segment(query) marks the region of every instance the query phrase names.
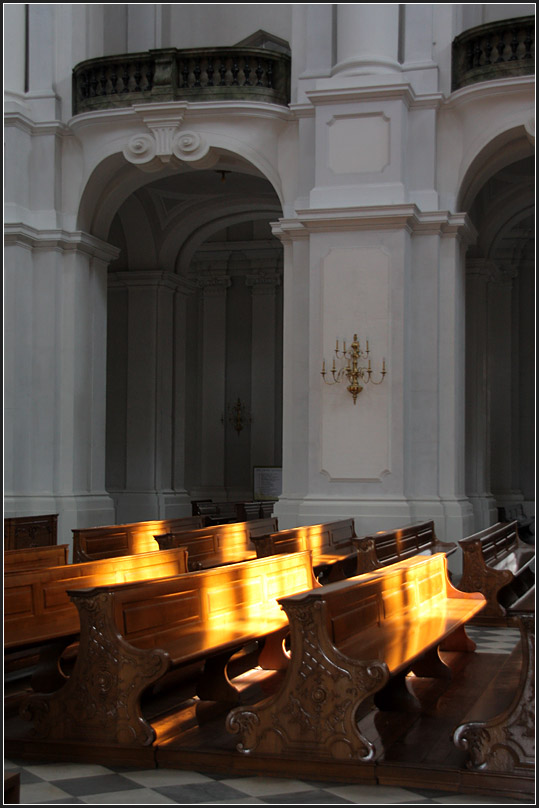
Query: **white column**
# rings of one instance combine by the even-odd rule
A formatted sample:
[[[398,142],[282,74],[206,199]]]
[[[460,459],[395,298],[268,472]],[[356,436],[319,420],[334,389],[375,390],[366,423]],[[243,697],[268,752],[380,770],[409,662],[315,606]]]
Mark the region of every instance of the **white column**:
[[[55,26],[56,5],[52,4],[28,4],[28,88],[27,99],[32,102],[32,110],[34,119],[40,121],[60,119],[55,90],[55,61],[56,49]]]
[[[108,433],[108,482],[117,502],[117,521],[126,522],[179,515],[170,511],[173,506],[189,505],[185,492],[175,490],[173,486],[174,377],[174,333],[176,276],[165,272],[133,270],[112,275],[110,286],[111,295],[109,368]]]
[[[5,270],[5,389],[6,393],[5,424],[6,445],[5,515],[59,513],[58,542],[70,543],[73,528],[94,524],[106,524],[114,521],[114,505],[105,490],[105,386],[107,301],[106,278],[108,261],[117,256],[117,250],[85,234],[56,231],[39,232],[27,227],[11,226],[6,237]]]
[[[337,4],[337,63],[333,70],[333,74],[355,75],[366,73],[389,73],[401,70],[398,60],[399,32],[399,4],[355,4]]]
[[[439,349],[439,366],[438,401],[439,417],[439,495],[445,516],[444,539],[451,540],[473,532],[473,515],[471,506],[465,495],[465,274],[464,265],[466,228],[464,222],[460,233],[454,229],[441,239],[439,272],[440,304],[438,341]]]
[[[514,353],[512,344],[514,336],[512,325],[513,291],[513,271],[499,270],[489,283],[489,349],[488,366],[491,421],[491,478],[492,492],[498,503],[520,499],[520,493],[514,479],[513,470],[514,465],[513,456],[518,447],[514,439],[514,395],[512,370]]]
[[[490,466],[491,417],[488,384],[488,283],[494,267],[491,262],[481,259],[467,261],[466,286],[466,491],[474,510],[475,530],[481,530],[496,521],[496,504],[491,493]]]
[[[200,281],[202,289],[202,312],[200,358],[199,368],[202,375],[200,389],[199,407],[200,411],[200,484],[199,493],[216,500],[226,498],[225,481],[225,431],[221,418],[225,415],[226,381],[226,311],[227,289],[231,283],[229,276],[215,272],[206,274]]]
[[[245,281],[252,291],[252,343],[251,366],[251,408],[254,418],[251,427],[251,455],[254,466],[275,466],[276,399],[276,289],[280,282],[279,276],[275,274],[261,273],[248,275]]]

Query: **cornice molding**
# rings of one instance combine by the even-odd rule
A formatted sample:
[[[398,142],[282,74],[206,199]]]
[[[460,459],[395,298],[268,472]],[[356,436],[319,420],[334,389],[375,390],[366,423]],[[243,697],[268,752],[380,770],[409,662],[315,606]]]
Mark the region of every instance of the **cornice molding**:
[[[13,223],[4,225],[4,246],[21,246],[31,250],[71,252],[80,252],[107,262],[117,259],[121,253],[120,249],[82,231],[69,232],[62,229],[51,229],[39,230],[23,223]]]
[[[298,210],[296,219],[281,219],[277,222],[272,223],[272,233],[282,240],[288,241],[307,237],[314,232],[330,232],[338,230],[404,230],[415,235],[436,235],[442,237],[460,237],[473,244],[478,234],[466,213],[451,213],[447,211],[436,211],[422,212],[414,204],[409,205],[379,206],[355,208]]]
[[[68,136],[73,134],[68,125],[60,121],[35,122],[28,116],[20,112],[12,111],[4,113],[4,126],[16,128],[32,136],[49,135]]]

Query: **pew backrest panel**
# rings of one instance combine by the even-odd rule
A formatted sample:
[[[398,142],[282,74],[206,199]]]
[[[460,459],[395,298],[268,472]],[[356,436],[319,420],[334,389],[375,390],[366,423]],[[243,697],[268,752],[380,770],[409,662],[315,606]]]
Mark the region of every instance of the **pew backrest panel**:
[[[449,555],[456,551],[458,547],[457,542],[443,542],[436,537],[434,520],[423,522],[373,534],[354,539],[353,542],[358,552],[357,574],[365,573],[417,555],[427,555],[441,552]]]
[[[342,559],[356,553],[353,540],[356,536],[353,517],[331,522],[297,527],[283,530],[265,536],[253,538],[258,557],[266,557],[274,554],[296,552],[310,550],[313,555],[313,566],[317,574],[330,569]]]
[[[189,569],[193,570],[248,560],[257,557],[253,540],[260,536],[265,536],[278,528],[278,522],[275,517],[224,524],[213,525],[188,531],[182,530],[154,536],[160,549],[166,549],[177,546],[183,546],[187,548],[189,556]]]
[[[69,556],[69,544],[55,544],[46,546],[15,549],[4,551],[4,572],[19,571],[41,567],[57,566],[68,564]]]
[[[535,548],[520,540],[517,520],[506,523],[497,523],[483,530],[462,539],[458,542],[463,554],[462,562],[463,570],[458,587],[465,591],[481,591],[485,596],[488,602],[478,619],[488,622],[499,620],[503,622],[506,617],[508,608],[518,608],[519,599],[527,597],[529,592],[535,590]]]
[[[124,557],[13,572],[7,572],[4,577],[4,649],[10,649],[40,643],[79,632],[79,619],[77,610],[68,595],[70,589],[117,582],[145,580],[187,572],[187,551],[182,547],[164,553],[154,552]]]
[[[197,516],[180,517],[173,519],[155,520],[118,525],[100,526],[73,530],[73,561],[79,562],[130,555],[158,550],[159,547],[153,535],[183,529],[190,529],[203,527],[205,523],[205,516]]]

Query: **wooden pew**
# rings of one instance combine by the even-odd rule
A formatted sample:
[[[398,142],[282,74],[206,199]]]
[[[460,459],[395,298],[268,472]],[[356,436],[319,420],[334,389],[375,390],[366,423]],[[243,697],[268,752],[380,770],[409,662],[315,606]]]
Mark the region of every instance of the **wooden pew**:
[[[69,553],[69,544],[64,544],[60,545],[56,544],[47,546],[15,549],[4,551],[4,572],[21,571],[38,567],[60,566],[68,563]]]
[[[202,527],[206,524],[205,517],[200,515],[161,520],[155,520],[106,526],[98,526],[89,528],[73,529],[73,562],[81,562],[136,554],[160,549],[154,539],[154,534],[183,529],[187,530]]]
[[[464,591],[480,591],[485,597],[487,602],[485,607],[473,622],[485,624],[493,623],[503,625],[506,620],[508,609],[518,610],[520,599],[535,591],[535,548],[520,542],[517,521],[506,523],[497,523],[458,542],[463,552],[462,567],[462,576],[459,583],[459,588]]]
[[[518,610],[508,610],[508,625],[518,626],[520,630],[520,642],[488,686],[479,702],[474,705],[453,733],[453,740],[456,746],[467,753],[467,768],[472,772],[494,772],[525,779],[535,780],[535,599],[528,593]],[[509,694],[509,703],[501,710],[496,708],[503,696]],[[519,674],[515,687],[514,679],[515,657]]]
[[[353,543],[358,552],[357,567],[357,574],[366,573],[416,555],[428,555],[440,552],[450,555],[458,549],[457,542],[443,542],[436,537],[434,521],[426,521],[386,531],[380,531],[371,535],[353,539]]]
[[[278,529],[278,522],[276,518],[267,518],[234,523],[213,525],[189,531],[170,532],[162,535],[156,535],[155,539],[160,549],[167,549],[178,546],[185,546],[188,551],[188,558],[189,570],[195,570],[244,561],[258,557],[253,543],[258,537],[262,537]]]
[[[52,545],[57,543],[57,530],[58,514],[47,514],[47,515],[8,517],[4,517],[4,549],[17,549],[21,548]]]
[[[239,694],[229,681],[226,671],[228,661],[235,652],[256,640],[266,640],[258,664],[271,670],[283,667],[289,661],[282,644],[288,630],[288,622],[276,599],[286,594],[309,590],[316,585],[309,552],[248,561],[191,573],[157,581],[79,589],[69,593],[80,613],[81,632],[79,654],[71,676],[61,689],[51,694],[35,694],[28,698],[24,715],[32,721],[35,735],[52,743],[59,741],[106,744],[136,747],[151,745],[155,738],[155,730],[142,713],[141,696],[151,685],[163,681],[168,673],[203,662],[205,667],[196,688],[199,699],[229,705],[237,703]]]
[[[276,532],[265,536],[252,537],[258,557],[266,557],[275,554],[311,550],[313,555],[313,568],[318,579],[322,584],[356,574],[356,550],[352,540],[356,537],[354,521],[351,517],[346,519],[314,525],[301,526]]]
[[[80,627],[78,611],[68,595],[68,590],[101,584],[143,580],[175,575],[187,571],[187,551],[182,547],[161,553],[153,552],[118,558],[6,573],[4,577],[4,658],[26,649],[35,649],[40,655],[40,660],[32,681],[33,689],[59,686],[58,660],[67,647],[77,639]]]
[[[403,709],[414,698],[406,686],[405,676],[410,670],[419,676],[448,676],[449,669],[437,653],[442,642],[444,650],[471,651],[476,647],[465,634],[465,623],[484,606],[485,600],[480,593],[462,593],[452,586],[447,576],[447,559],[443,553],[429,557],[417,556],[370,573],[328,584],[310,592],[278,599],[288,616],[290,627],[290,665],[281,689],[274,695],[254,706],[233,708],[226,719],[228,732],[242,736],[237,748],[242,754],[278,757],[307,754],[313,759],[372,761],[376,756],[375,746],[358,728],[356,712],[362,706],[375,704],[379,709]]]

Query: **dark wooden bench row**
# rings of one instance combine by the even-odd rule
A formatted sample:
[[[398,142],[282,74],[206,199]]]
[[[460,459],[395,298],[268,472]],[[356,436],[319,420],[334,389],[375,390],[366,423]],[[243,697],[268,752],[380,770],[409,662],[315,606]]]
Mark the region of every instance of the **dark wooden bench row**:
[[[205,516],[208,524],[222,524],[237,521],[241,522],[253,519],[260,519],[272,517],[274,501],[259,501],[221,502],[215,502],[210,499],[206,500],[192,500],[192,511],[193,515],[201,515]]]
[[[502,624],[506,621],[509,609],[519,610],[519,600],[528,598],[531,592],[535,593],[535,548],[520,542],[517,521],[506,523],[498,523],[459,541],[463,556],[462,576],[459,582],[459,588],[466,592],[477,591],[484,593],[487,603],[475,622]]]
[[[322,583],[347,577],[357,573],[356,554],[353,540],[356,535],[353,518],[347,518],[330,522],[296,527],[252,538],[258,557],[266,557],[271,555],[309,550],[312,552],[313,566],[318,579]]]
[[[153,535],[183,529],[187,530],[202,527],[206,524],[205,518],[199,515],[169,519],[145,521],[118,525],[100,526],[87,528],[73,529],[73,562],[81,562],[121,556],[153,551],[159,549]]]
[[[154,742],[155,730],[143,715],[141,699],[144,692],[171,672],[199,663],[205,666],[196,684],[196,693],[201,700],[231,705],[238,702],[238,693],[228,679],[226,668],[232,655],[254,641],[265,640],[259,664],[264,667],[279,669],[288,663],[283,643],[288,630],[288,620],[276,601],[283,595],[308,590],[317,586],[309,552],[248,561],[153,581],[71,590],[69,594],[80,615],[80,646],[74,669],[64,686],[54,693],[30,695],[22,712],[32,720],[36,736],[51,742],[62,741],[145,746]]]
[[[375,744],[358,730],[357,710],[372,697],[378,709],[396,710],[408,705],[413,696],[406,687],[406,675],[411,670],[418,676],[448,676],[449,670],[438,654],[438,649],[469,652],[476,648],[465,633],[465,624],[484,606],[485,600],[479,593],[462,593],[452,586],[447,576],[447,559],[443,553],[430,556],[417,556],[373,572],[323,586],[311,592],[278,598],[290,623],[290,666],[280,691],[255,706],[237,706],[227,715],[226,726],[231,733],[239,733],[238,751],[245,755],[254,753],[276,758],[286,755],[308,754],[318,759],[370,761],[376,756]]]
[[[427,555],[441,552],[448,556],[455,552],[458,548],[457,542],[443,542],[437,538],[434,521],[431,520],[386,531],[380,531],[372,535],[354,539],[353,544],[358,552],[357,567],[357,573],[368,572],[400,561],[418,554]]]
[[[4,550],[18,549],[22,548],[52,545],[57,543],[57,532],[58,514],[47,514],[43,515],[10,517],[4,517]]]

